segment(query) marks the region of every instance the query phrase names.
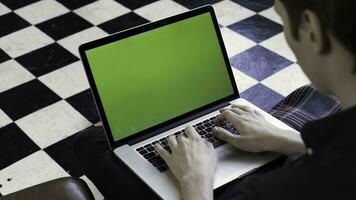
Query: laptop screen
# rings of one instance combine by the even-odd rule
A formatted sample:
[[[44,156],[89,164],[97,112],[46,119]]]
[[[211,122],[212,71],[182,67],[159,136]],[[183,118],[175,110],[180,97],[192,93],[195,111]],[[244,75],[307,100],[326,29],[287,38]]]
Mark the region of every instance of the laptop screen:
[[[85,51],[93,76],[114,140],[117,141],[154,126],[234,94],[234,90],[227,70],[223,55],[210,13],[205,13],[173,23]]]

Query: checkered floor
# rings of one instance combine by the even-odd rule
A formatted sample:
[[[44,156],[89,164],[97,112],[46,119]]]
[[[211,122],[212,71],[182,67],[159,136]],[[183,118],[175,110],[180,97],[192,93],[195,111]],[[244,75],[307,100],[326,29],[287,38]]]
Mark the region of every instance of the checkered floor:
[[[99,121],[79,56],[77,48],[82,43],[120,31],[130,27],[186,11],[210,2],[214,5],[233,70],[242,96],[266,110],[296,88],[309,83],[296,62],[295,58],[285,43],[280,19],[273,10],[273,0],[113,0],[56,0],[0,0],[0,147],[0,193],[4,195],[52,179],[69,175],[82,178],[89,183],[97,199],[104,199],[101,195],[84,175],[76,160],[72,150],[74,136],[82,130],[92,126]]]

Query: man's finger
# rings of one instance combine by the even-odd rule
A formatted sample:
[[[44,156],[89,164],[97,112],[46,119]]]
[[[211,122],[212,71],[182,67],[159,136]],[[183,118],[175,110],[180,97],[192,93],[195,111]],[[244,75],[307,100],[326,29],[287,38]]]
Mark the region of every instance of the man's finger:
[[[171,149],[175,148],[177,145],[177,141],[175,136],[173,135],[172,135],[168,137],[167,140],[168,144]]]
[[[162,159],[167,163],[168,163],[170,159],[170,155],[171,156],[169,152],[163,148],[160,144],[155,144],[154,146],[155,150]]]
[[[227,142],[231,142],[239,137],[238,135],[235,135],[231,133],[225,129],[219,127],[215,127],[212,129],[212,133],[218,138],[222,140]]]
[[[228,111],[223,112],[219,117],[222,119],[227,121],[231,123],[235,128],[240,126],[241,123],[240,120],[241,117],[237,114],[230,110],[226,110]]]
[[[231,109],[231,111],[239,115],[246,115],[247,113],[247,112],[237,107],[235,107]]]
[[[233,134],[226,130],[227,129],[219,128],[215,127],[214,129],[213,127],[213,133],[215,136],[216,137],[226,142],[239,149],[247,151],[246,150],[246,149],[242,147],[246,146],[246,141],[245,137],[238,135]]]
[[[263,118],[264,118],[264,115],[258,111],[254,110],[253,112],[257,115]]]
[[[183,141],[183,137],[185,137],[184,134],[178,134],[180,135],[176,136],[176,141],[177,139],[178,143],[182,143]]]
[[[225,120],[223,118],[222,120],[219,114],[213,121],[213,122],[219,124],[217,123],[221,123]],[[220,114],[226,111],[230,110],[230,108],[223,108],[219,109]]]
[[[216,117],[213,121],[214,124],[216,125],[220,125],[224,120],[224,118],[223,120],[221,116],[220,118],[220,115]]]
[[[235,113],[239,115],[250,115],[254,114],[260,117],[264,118],[263,114],[257,111],[250,108],[247,108],[248,109],[246,110],[246,108],[242,108],[243,107],[237,106],[235,105],[231,110]],[[251,110],[247,111],[249,109]]]
[[[225,121],[225,119],[221,114],[225,112],[230,110],[230,108],[223,108],[219,110],[220,114],[220,115],[217,116],[213,121],[214,124],[218,125]]]
[[[206,140],[204,140],[205,145],[209,148],[212,149],[214,149],[214,147],[212,143]]]
[[[185,134],[186,134],[188,138],[192,138],[197,137],[199,136],[195,129],[191,126],[187,126],[185,129]]]
[[[238,108],[246,112],[252,112],[253,110],[251,107],[244,105],[233,104],[232,107],[233,108]]]
[[[220,114],[221,113],[225,111],[229,110],[229,108],[222,108],[220,109],[219,110]]]

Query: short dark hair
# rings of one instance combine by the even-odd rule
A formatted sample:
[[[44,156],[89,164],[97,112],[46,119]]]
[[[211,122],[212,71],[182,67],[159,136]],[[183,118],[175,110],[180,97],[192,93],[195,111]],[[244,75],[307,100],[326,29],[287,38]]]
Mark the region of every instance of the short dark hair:
[[[356,0],[280,0],[283,4],[286,9],[289,16],[293,37],[298,38],[298,30],[301,22],[302,14],[304,10],[309,9],[315,12],[319,16],[323,29],[328,31],[347,49],[354,55],[354,60],[356,61],[356,10],[355,12],[356,4]],[[355,63],[354,73],[356,73],[356,62]]]

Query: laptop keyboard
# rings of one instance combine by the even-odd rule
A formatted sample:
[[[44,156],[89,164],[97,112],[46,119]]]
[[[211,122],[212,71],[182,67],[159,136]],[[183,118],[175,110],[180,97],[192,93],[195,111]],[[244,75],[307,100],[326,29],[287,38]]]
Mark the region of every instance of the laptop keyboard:
[[[158,143],[162,145],[168,152],[172,152],[168,145],[167,138],[170,136],[168,136],[157,140],[153,142],[140,147],[135,150],[140,154],[161,172],[167,171],[168,167],[161,157],[158,155],[154,149],[154,144]],[[213,127],[216,126],[213,122],[213,120],[219,115],[217,115],[198,123],[194,125],[193,126],[201,137],[205,139],[213,144],[214,148],[216,148],[224,144],[225,144],[225,142],[218,139],[219,138],[214,137],[212,133],[211,132]],[[219,126],[233,133],[237,131],[236,130],[232,125],[232,124],[225,122],[219,125]],[[181,130],[171,135],[179,136],[177,135],[184,134],[184,130]]]

